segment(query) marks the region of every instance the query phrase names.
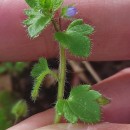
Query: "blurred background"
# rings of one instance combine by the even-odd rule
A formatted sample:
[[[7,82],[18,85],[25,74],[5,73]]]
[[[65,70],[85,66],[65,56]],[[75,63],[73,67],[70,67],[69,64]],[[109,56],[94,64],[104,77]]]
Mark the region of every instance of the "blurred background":
[[[27,118],[32,115],[42,111],[44,111],[54,106],[55,104],[56,97],[57,93],[57,83],[54,78],[48,75],[43,82],[43,83],[40,90],[40,94],[37,101],[35,102],[32,101],[30,95],[32,88],[33,84],[33,80],[31,76],[30,77],[30,72],[33,66],[37,61],[35,62],[27,62],[29,63],[22,62],[18,62],[14,63],[10,62],[0,63],[0,130],[5,130],[9,127]],[[74,86],[78,84],[90,84],[92,85],[97,83],[103,80],[128,67],[130,67],[130,61],[125,61],[103,62],[82,62],[68,61],[67,68],[68,68],[67,73],[66,85],[65,90],[65,96],[66,98],[69,94],[72,85],[73,86]],[[57,72],[58,70],[58,65],[59,63],[57,59],[49,59],[48,62],[50,68]]]

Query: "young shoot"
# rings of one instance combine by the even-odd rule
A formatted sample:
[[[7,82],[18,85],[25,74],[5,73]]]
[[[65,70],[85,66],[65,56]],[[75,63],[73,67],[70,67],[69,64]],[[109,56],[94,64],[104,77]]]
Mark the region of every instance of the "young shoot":
[[[90,85],[77,85],[72,89],[68,98],[64,100],[64,92],[66,76],[66,63],[67,59],[66,54],[67,49],[72,55],[86,58],[90,55],[91,51],[91,42],[90,35],[94,33],[94,28],[90,25],[84,23],[83,19],[77,19],[73,17],[78,13],[77,8],[73,5],[63,6],[64,0],[25,0],[29,7],[29,9],[25,10],[25,14],[27,15],[27,19],[23,22],[26,26],[28,31],[29,36],[33,39],[38,37],[44,30],[48,26],[52,24],[55,30],[54,36],[54,40],[56,40],[59,47],[59,66],[58,75],[49,68],[48,65],[47,60],[43,57],[39,59],[38,63],[33,67],[31,74],[34,79],[34,84],[31,95],[33,101],[37,100],[42,82],[47,75],[52,75],[57,80],[58,84],[57,89],[58,87],[57,100],[55,110],[55,116],[54,123],[58,123],[61,121],[61,117],[64,117],[67,121],[71,123],[75,123],[79,120],[88,123],[96,123],[101,121],[101,107],[109,103],[109,100],[100,93],[92,89]],[[62,23],[65,19],[71,22],[66,29],[62,30]]]

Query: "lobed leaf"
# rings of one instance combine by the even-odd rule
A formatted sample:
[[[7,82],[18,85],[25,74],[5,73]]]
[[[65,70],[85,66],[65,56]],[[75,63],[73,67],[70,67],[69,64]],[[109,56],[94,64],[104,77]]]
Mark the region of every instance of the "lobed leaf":
[[[31,75],[34,79],[34,84],[33,89],[31,95],[32,99],[35,101],[39,94],[39,90],[43,80],[45,77],[47,75],[51,73],[50,69],[48,67],[47,60],[43,58],[40,58],[38,63],[35,65],[34,66],[32,70]]]
[[[33,38],[37,37],[42,31],[43,30],[44,30],[51,21],[51,20],[53,16],[52,15],[54,14],[48,13],[46,15],[45,9],[46,11],[46,7],[48,12],[49,8],[48,6],[51,6],[47,4],[50,4],[50,1],[49,3],[45,1],[41,0],[37,0],[35,4],[35,9],[33,6],[31,9],[25,10],[25,14],[29,17],[22,23],[28,27],[28,32],[30,37]]]
[[[28,32],[30,37],[33,38],[37,37],[42,31],[43,30],[44,30],[49,23],[50,23],[54,13],[56,11],[59,9],[63,2],[63,0],[26,0],[26,3],[32,8],[28,10],[25,10],[25,14],[29,17],[23,22],[28,28]]]
[[[98,99],[101,99],[102,95],[98,92],[94,90],[91,90],[91,89],[90,85],[79,85],[71,90],[70,95],[68,98],[69,99],[64,100],[64,99],[57,102],[56,107],[57,114],[62,115],[64,115],[65,119],[66,119],[71,123],[76,123],[78,120],[79,119],[84,122],[91,123],[96,123],[100,121],[101,119],[101,105],[98,101]]]
[[[58,32],[55,34],[55,38],[64,48],[69,49],[70,52],[75,55],[78,56],[86,57],[89,56],[91,49],[91,43],[89,38],[78,33],[74,32]]]
[[[53,7],[53,11],[54,11],[58,10],[63,3],[63,0],[52,0]]]
[[[78,19],[76,20],[75,20],[71,23],[70,24],[65,32],[58,32],[55,34],[55,38],[64,48],[69,50],[72,54],[77,55],[75,56],[88,57],[90,55],[91,49],[91,41],[89,37],[88,36],[93,33],[94,29],[93,27],[87,24],[84,24],[82,19]]]
[[[25,19],[24,24],[28,26],[28,32],[30,37],[33,38],[38,36],[42,31],[42,30],[46,28],[46,27],[51,21],[52,16],[50,15],[47,16],[43,15],[42,15],[38,12],[39,13],[35,15],[34,13],[34,17],[32,14],[26,21]]]

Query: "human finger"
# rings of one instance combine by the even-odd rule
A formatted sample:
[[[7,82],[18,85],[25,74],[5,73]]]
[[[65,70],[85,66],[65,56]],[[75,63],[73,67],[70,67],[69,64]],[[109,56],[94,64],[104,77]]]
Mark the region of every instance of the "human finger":
[[[115,1],[111,0],[108,1],[104,0],[100,1],[94,0],[66,0],[64,4],[76,3],[79,11],[78,17],[83,18],[85,22],[89,23],[95,27],[95,32],[92,38],[93,45],[92,49],[92,53],[89,60],[99,61],[100,60],[123,60],[130,59],[130,52],[129,50],[130,46],[129,41],[130,43],[129,33],[130,35],[130,19],[129,15],[130,9],[130,1],[126,0],[122,1],[122,0]],[[53,41],[52,26],[47,28],[39,38],[32,40],[28,38],[26,30],[23,26],[22,22],[25,18],[23,11],[27,6],[25,1],[14,0],[15,2],[9,0],[5,0],[0,2],[0,20],[1,18],[0,25],[0,61],[30,61],[35,60],[42,56],[49,58],[53,58],[58,56],[58,49],[57,44]],[[71,60],[75,57],[70,56]]]

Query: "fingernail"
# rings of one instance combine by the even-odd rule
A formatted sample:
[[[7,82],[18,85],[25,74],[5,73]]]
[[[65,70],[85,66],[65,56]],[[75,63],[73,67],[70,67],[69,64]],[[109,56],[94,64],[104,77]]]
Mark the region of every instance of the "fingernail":
[[[71,124],[64,123],[60,124],[55,124],[43,127],[44,128],[35,129],[38,130],[97,130],[92,128],[93,127],[88,127],[87,125],[81,124]]]

